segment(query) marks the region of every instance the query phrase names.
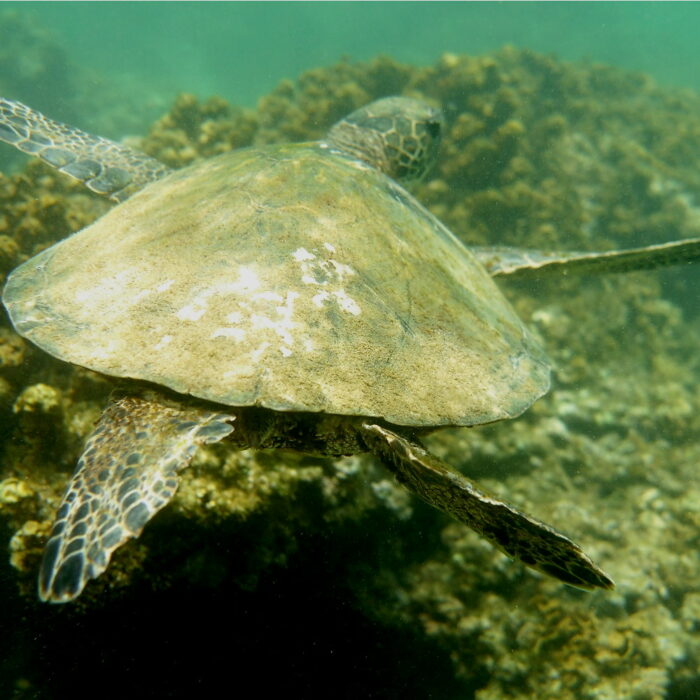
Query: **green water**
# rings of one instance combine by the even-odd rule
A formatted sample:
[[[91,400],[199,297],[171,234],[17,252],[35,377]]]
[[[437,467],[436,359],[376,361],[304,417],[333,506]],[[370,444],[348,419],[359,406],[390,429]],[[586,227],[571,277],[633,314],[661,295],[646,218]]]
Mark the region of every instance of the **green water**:
[[[692,266],[657,272],[497,283],[545,348],[554,365],[553,390],[518,419],[472,429],[442,431],[426,439],[433,452],[478,483],[570,535],[617,583],[616,590],[585,593],[538,574],[500,554],[465,527],[410,497],[372,457],[323,458],[282,451],[238,453],[224,445],[204,450],[184,479],[178,495],[86,590],[76,605],[43,605],[36,601],[36,572],[47,529],[83,444],[110,393],[107,381],[47,356],[15,335],[4,313],[0,322],[0,597],[0,700],[251,697],[438,700],[692,700],[700,698],[700,391],[700,275]],[[691,3],[5,3],[0,6],[0,93],[81,128],[136,144],[175,169],[236,147],[317,137],[359,100],[403,91],[440,101],[446,114],[442,157],[415,195],[468,245],[502,244],[543,249],[611,250],[700,235],[700,44],[700,5]],[[48,245],[87,225],[111,205],[0,146],[0,276]],[[295,212],[281,187],[274,201]],[[174,101],[183,92],[198,99]],[[370,63],[379,54],[393,61]]]
[[[407,3],[403,2],[351,3],[210,3],[192,2],[170,3],[131,2],[115,3],[6,3],[1,7],[32,15],[54,32],[57,40],[75,61],[95,69],[105,79],[126,77],[145,82],[158,91],[189,91],[203,95],[218,93],[238,104],[252,104],[283,78],[293,78],[308,68],[330,64],[345,56],[360,60],[382,53],[415,64],[431,63],[444,52],[480,54],[510,44],[543,52],[553,52],[563,59],[600,61],[650,74],[662,83],[699,88],[697,27],[700,20],[700,5],[693,3],[652,2],[588,3],[584,2],[498,3]]]

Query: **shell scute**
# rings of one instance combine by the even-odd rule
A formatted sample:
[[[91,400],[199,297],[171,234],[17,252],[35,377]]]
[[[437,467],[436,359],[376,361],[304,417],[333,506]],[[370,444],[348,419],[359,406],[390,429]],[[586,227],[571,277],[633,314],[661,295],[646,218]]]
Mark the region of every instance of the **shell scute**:
[[[549,366],[543,353],[485,271],[464,246],[405,190],[376,170],[315,144],[243,149],[172,174],[152,184],[93,224],[33,258],[12,274],[3,297],[18,330],[55,357],[110,375],[145,380],[225,405],[259,405],[274,409],[376,416],[401,425],[472,425],[517,415],[548,389]]]

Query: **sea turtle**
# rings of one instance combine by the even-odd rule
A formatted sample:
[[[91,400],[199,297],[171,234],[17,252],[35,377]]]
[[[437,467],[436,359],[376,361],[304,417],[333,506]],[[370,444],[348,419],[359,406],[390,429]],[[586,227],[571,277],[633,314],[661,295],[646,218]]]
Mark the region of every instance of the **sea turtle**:
[[[399,183],[421,178],[435,158],[442,128],[441,112],[417,100],[391,96],[361,108],[334,125],[321,142],[246,148],[173,172],[156,160],[126,147],[55,122],[15,101],[0,100],[0,139],[37,156],[120,204],[92,225],[33,257],[10,274],[2,297],[16,331],[57,358],[122,380],[87,442],[58,513],[45,550],[39,578],[39,598],[57,603],[72,600],[107,567],[112,552],[141,529],[175,495],[180,471],[187,466],[198,446],[227,439],[239,448],[285,447],[328,456],[372,452],[412,492],[463,522],[507,554],[566,583],[584,588],[612,588],[613,582],[572,541],[549,526],[486,493],[426,451],[419,437],[440,427],[483,424],[519,415],[549,388],[550,365],[542,350],[488,275],[534,269],[538,265],[589,267],[602,259],[594,253],[555,257],[494,248],[471,253]],[[628,269],[698,258],[698,240],[602,257],[607,269]]]

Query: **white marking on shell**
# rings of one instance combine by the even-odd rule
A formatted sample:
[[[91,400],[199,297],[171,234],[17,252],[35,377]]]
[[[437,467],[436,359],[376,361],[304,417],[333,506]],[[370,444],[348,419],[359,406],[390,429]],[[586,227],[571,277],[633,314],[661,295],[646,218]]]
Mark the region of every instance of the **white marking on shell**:
[[[324,302],[330,297],[329,293],[325,291],[321,291],[312,297],[312,302],[315,306],[319,307],[323,307]]]
[[[270,342],[264,341],[260,346],[250,353],[250,357],[253,363],[256,363],[264,353],[270,346]]]
[[[256,273],[248,267],[244,266],[239,266],[239,278],[238,282],[234,284],[235,291],[246,291],[259,288],[260,282]]]
[[[315,259],[316,256],[308,251],[304,248],[300,247],[292,254],[295,261],[300,262],[307,261]]]
[[[244,340],[246,334],[245,330],[240,328],[230,327],[221,327],[216,329],[210,336],[212,339],[222,337],[232,338],[238,341]]]
[[[361,308],[357,302],[346,293],[345,289],[342,288],[331,292],[322,291],[313,296],[311,300],[315,306],[322,308],[325,302],[329,300],[336,302],[342,311],[348,312],[354,315],[359,315],[361,312]]]
[[[361,313],[361,309],[355,300],[348,296],[344,289],[339,290],[332,292],[336,298],[341,309],[354,315],[358,315]]]
[[[299,264],[302,283],[325,288],[311,297],[312,305],[322,309],[327,301],[335,301],[342,311],[357,315],[361,313],[361,308],[357,302],[348,295],[344,287],[339,285],[357,274],[352,267],[333,258],[323,258],[320,251],[316,249],[312,252],[300,248],[292,255]],[[335,252],[334,246],[327,242],[322,245],[328,252]],[[331,288],[337,285],[336,289]]]
[[[111,339],[100,345],[96,345],[92,347],[90,355],[91,359],[100,360],[108,360],[119,354],[122,349],[119,342],[115,339]]]
[[[136,303],[147,297],[153,293],[153,289],[145,289],[135,294],[132,298],[132,303]]]
[[[181,320],[193,321],[197,321],[206,313],[207,307],[203,300],[198,300],[179,309],[176,313],[177,318]]]
[[[299,263],[302,284],[324,287],[329,291],[313,295],[312,303],[321,308],[330,293],[336,297],[341,308],[352,313],[359,313],[359,306],[347,296],[344,289],[333,290],[329,288],[357,274],[352,267],[333,258],[324,258],[321,251],[315,249],[312,253],[301,247],[292,254],[295,261]],[[335,252],[334,246],[329,243],[323,243],[324,248],[330,252]]]
[[[284,343],[288,346],[293,345],[294,341],[291,331],[299,325],[292,319],[294,311],[294,304],[300,293],[290,291],[286,293],[285,304],[274,307],[278,317],[276,318],[260,314],[252,314],[250,319],[252,327],[256,329],[267,329],[275,332]]]
[[[157,286],[156,289],[157,292],[162,292],[166,291],[171,287],[175,280],[174,279],[170,279],[165,282]]]
[[[189,303],[179,309],[176,313],[177,318],[181,320],[197,321],[207,312],[210,298],[217,295],[238,294],[253,291],[260,287],[260,281],[255,271],[248,267],[244,266],[239,266],[239,279],[233,282],[224,281],[214,285],[202,291]]]
[[[170,343],[173,339],[173,335],[163,335],[159,341],[153,347],[153,349],[158,350],[162,349]]]
[[[326,262],[332,266],[338,278],[342,280],[343,278],[355,275],[355,271],[349,266],[347,264],[341,263],[333,259],[330,259]]]
[[[263,292],[253,295],[251,299],[257,300],[259,299],[268,301],[272,301],[280,303],[284,301],[283,297],[279,294],[275,292]]]
[[[90,303],[91,305],[100,298],[114,298],[122,295],[124,291],[134,279],[137,274],[132,270],[124,270],[111,277],[107,277],[102,279],[99,284],[87,289],[79,290],[75,292],[75,300],[79,303]]]
[[[319,260],[312,262],[306,261],[302,261],[300,265],[302,274],[302,282],[306,284],[313,284],[321,286],[327,285],[337,281],[341,281],[347,277],[354,276],[355,272],[350,266],[333,259]]]
[[[277,292],[265,291],[250,296],[251,303],[241,300],[236,301],[244,311],[234,311],[227,313],[224,320],[232,326],[222,326],[215,329],[210,337],[215,338],[223,337],[241,341],[252,331],[253,338],[264,336],[260,331],[269,331],[277,337],[279,350],[284,357],[292,355],[295,342],[294,331],[300,326],[294,319],[295,302],[300,296],[299,292],[289,291],[283,296]],[[266,340],[258,349],[250,353],[251,362],[256,363],[258,355],[272,344]]]

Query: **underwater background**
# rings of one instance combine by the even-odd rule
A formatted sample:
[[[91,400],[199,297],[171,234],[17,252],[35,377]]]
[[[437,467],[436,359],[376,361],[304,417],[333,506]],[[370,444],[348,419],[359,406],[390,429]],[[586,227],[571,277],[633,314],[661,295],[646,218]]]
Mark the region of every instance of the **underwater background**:
[[[361,456],[332,460],[279,451],[237,453],[223,445],[201,449],[175,498],[73,606],[45,606],[36,600],[36,572],[46,534],[83,443],[107,398],[111,385],[97,375],[53,360],[18,337],[4,316],[0,330],[0,642],[0,698],[177,697],[214,694],[224,685],[232,695],[283,693],[292,698],[553,698],[671,700],[700,698],[700,359],[700,271],[691,267],[654,272],[499,283],[521,316],[542,340],[556,368],[552,391],[518,419],[480,428],[438,432],[427,441],[434,452],[494,492],[570,534],[617,581],[615,591],[584,593],[524,569],[460,525],[406,494],[372,458]],[[0,93],[80,128],[128,143],[175,167],[248,145],[320,138],[335,120],[375,98],[391,94],[421,95],[441,104],[448,120],[441,159],[415,195],[468,245],[502,244],[554,250],[599,250],[650,244],[700,235],[700,52],[697,41],[700,5],[692,3],[4,3],[0,8]],[[112,206],[59,173],[0,144],[0,274],[98,217]]]

